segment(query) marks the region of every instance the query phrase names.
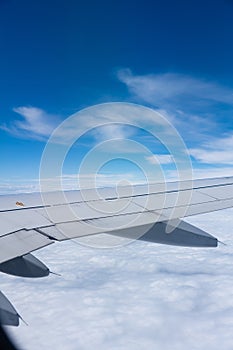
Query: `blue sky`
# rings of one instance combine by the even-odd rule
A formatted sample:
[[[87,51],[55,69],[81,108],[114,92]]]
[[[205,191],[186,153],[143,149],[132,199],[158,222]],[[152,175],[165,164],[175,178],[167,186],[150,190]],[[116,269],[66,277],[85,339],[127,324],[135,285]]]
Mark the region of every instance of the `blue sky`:
[[[62,0],[33,1],[0,0],[0,129],[1,153],[0,193],[37,190],[40,163],[43,150],[52,131],[68,117],[84,108],[107,102],[131,102],[152,108],[164,115],[180,134],[192,159],[195,177],[233,175],[233,119],[233,45],[233,1],[227,0],[88,1]],[[232,209],[193,218],[188,221],[213,234],[226,244],[215,250],[200,250],[154,245],[144,242],[138,242],[113,250],[93,249],[76,244],[72,241],[46,248],[34,254],[54,271],[63,275],[40,280],[19,279],[9,276],[1,276],[1,287],[20,313],[30,325],[9,330],[23,347],[38,349],[45,347],[77,349],[89,350],[98,347],[102,349],[187,349],[232,349]],[[149,173],[158,160],[172,179],[174,169],[171,155],[151,135],[145,127],[148,120],[142,118],[141,129],[120,124],[93,130],[83,136],[70,148],[64,163],[63,181],[68,189],[76,184],[78,168],[83,157],[97,145],[117,136],[120,140],[99,151],[100,157],[110,153],[117,158],[119,154],[133,160],[140,156]],[[131,181],[143,180],[143,172],[132,163],[124,159],[102,164],[102,175],[99,179],[101,185],[111,183],[114,171],[116,181],[124,179]],[[93,115],[85,121],[78,113],[76,120],[81,130],[95,125]],[[130,142],[124,143],[125,138],[147,147],[151,154],[137,152]],[[62,133],[56,149],[60,150],[69,134]]]
[[[233,145],[232,118],[233,96],[233,51],[232,44],[233,28],[232,24],[233,8],[232,1],[144,1],[126,1],[108,2],[87,1],[81,4],[76,1],[37,1],[0,1],[0,41],[1,45],[0,66],[0,118],[1,158],[2,162],[0,179],[3,187],[28,184],[32,187],[38,176],[39,166],[42,152],[52,130],[70,115],[86,107],[101,103],[118,101],[138,103],[155,109],[163,113],[178,130],[185,142],[192,158],[194,168],[198,169],[197,176],[230,174],[232,168],[233,158],[231,151]],[[67,162],[66,173],[72,175],[75,168],[77,169],[83,155],[91,144],[90,135],[79,146],[72,162]],[[131,166],[119,163],[117,172],[132,171]],[[158,154],[162,151],[146,143],[154,154]],[[131,138],[140,143],[140,131]],[[117,168],[113,163],[113,170]]]

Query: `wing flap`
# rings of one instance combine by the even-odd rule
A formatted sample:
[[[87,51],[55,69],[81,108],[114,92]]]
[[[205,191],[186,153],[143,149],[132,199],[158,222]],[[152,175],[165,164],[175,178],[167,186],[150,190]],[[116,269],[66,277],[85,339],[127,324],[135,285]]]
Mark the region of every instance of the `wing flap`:
[[[153,225],[155,221],[159,220],[159,216],[155,213],[149,212],[144,212],[137,214],[128,214],[110,217],[107,217],[89,220],[58,223],[53,227],[42,227],[40,230],[47,235],[49,235],[60,241],[75,238],[98,234],[99,233],[108,233],[117,230],[127,229],[131,227],[135,227],[147,224]]]
[[[41,234],[34,230],[19,230],[19,231],[0,237],[0,247],[1,245],[0,254],[0,263],[7,261],[16,257],[24,255],[30,252],[48,245],[54,242],[47,237]]]
[[[38,227],[42,226],[51,225],[51,222],[47,216],[46,218],[46,213],[44,209],[20,209],[22,210],[17,210],[2,212],[0,212],[0,220],[1,224],[0,231],[0,236],[3,235],[7,234],[11,232],[17,231],[20,229],[25,229],[29,230]]]

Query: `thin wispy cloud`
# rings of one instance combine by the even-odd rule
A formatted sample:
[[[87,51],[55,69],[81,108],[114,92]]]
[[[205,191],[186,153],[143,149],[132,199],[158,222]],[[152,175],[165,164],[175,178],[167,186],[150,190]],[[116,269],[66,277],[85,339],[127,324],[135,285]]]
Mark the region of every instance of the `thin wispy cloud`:
[[[201,147],[197,148],[190,149],[190,154],[197,160],[202,163],[213,164],[226,164],[233,165],[233,155],[232,151],[233,147],[233,134],[230,135],[225,137],[216,138],[212,140],[201,145]]]
[[[173,157],[169,154],[155,154],[153,155],[145,158],[152,164],[170,164],[174,162],[174,161]]]
[[[135,134],[132,126],[142,128],[150,126],[157,126],[160,128],[167,128],[167,119],[160,116],[153,111],[148,109],[143,111],[143,119],[142,116],[142,109],[143,107],[126,103],[107,103],[90,107],[74,114],[68,118],[54,134],[52,142],[54,143],[65,144],[76,141],[80,137],[90,131],[99,142],[108,139],[124,139]]]
[[[129,90],[135,97],[160,108],[166,108],[169,106],[176,109],[180,107],[183,109],[186,108],[201,108],[206,105],[217,103],[223,103],[233,106],[233,90],[229,88],[220,85],[220,84],[202,79],[198,79],[194,77],[183,74],[173,73],[138,75],[133,75],[129,69],[118,70],[118,77],[120,81],[126,84]],[[190,106],[190,102],[192,102],[192,106]]]
[[[233,145],[233,134],[229,129],[226,137],[226,126],[232,117],[233,97],[233,89],[222,85],[216,82],[190,76],[185,74],[173,73],[139,75],[135,75],[128,69],[118,70],[118,79],[126,85],[129,91],[132,100],[151,105],[162,112],[176,127],[185,141],[187,146],[190,150],[190,154],[195,162],[217,165],[218,164],[233,164],[233,157],[231,152]],[[149,161],[155,161],[152,156]]]
[[[103,141],[111,139],[126,139],[132,135],[133,133],[133,129],[122,124],[116,124],[112,123],[114,124],[104,125],[102,126],[93,130],[93,133],[95,137],[98,141]]]
[[[233,138],[231,134],[225,135],[225,130],[221,128],[221,118],[233,108],[233,90],[215,82],[177,73],[152,74],[144,75],[135,75],[128,69],[118,70],[118,79],[128,87],[133,102],[148,104],[153,107],[176,127],[185,141],[195,162],[210,164],[233,164],[233,157],[231,151],[233,144]],[[95,114],[91,108],[71,119],[56,131],[53,142],[60,144],[72,143],[84,133],[89,131],[89,144],[95,145],[108,140],[121,140],[121,142],[108,144],[108,148],[102,148],[109,152],[135,153],[135,147],[130,147],[129,143],[124,145],[123,140],[130,139],[140,136],[137,130],[127,124],[149,126],[153,125],[153,114],[142,115],[136,109],[130,116],[121,112],[120,105],[115,104],[114,108],[109,104],[109,109],[104,106],[104,114],[101,107]],[[12,109],[19,117],[9,124],[0,125],[0,128],[17,137],[46,141],[61,121],[59,117],[49,113],[40,108],[23,106]],[[172,162],[171,155],[165,156],[153,150],[160,164],[168,164]],[[152,154],[147,160],[152,164],[157,161]],[[163,119],[155,121],[159,127]],[[141,137],[142,142],[145,135]]]
[[[25,138],[34,139],[41,141],[45,141],[50,135],[55,128],[61,121],[59,117],[48,113],[42,109],[35,107],[20,106],[12,110],[19,115],[20,115],[21,119],[15,119],[12,123],[1,125],[0,126],[1,129],[17,137]]]
[[[146,103],[160,111],[168,120],[177,127],[182,136],[187,139],[191,139],[195,142],[194,134],[199,135],[198,140],[205,138],[205,134],[221,132],[221,128],[225,129],[221,124],[222,120],[230,119],[232,115],[233,99],[233,89],[225,86],[213,81],[209,81],[203,78],[198,78],[183,74],[177,73],[152,74],[140,75],[135,75],[128,69],[118,70],[118,79],[127,86],[129,91],[131,100],[141,103]]]

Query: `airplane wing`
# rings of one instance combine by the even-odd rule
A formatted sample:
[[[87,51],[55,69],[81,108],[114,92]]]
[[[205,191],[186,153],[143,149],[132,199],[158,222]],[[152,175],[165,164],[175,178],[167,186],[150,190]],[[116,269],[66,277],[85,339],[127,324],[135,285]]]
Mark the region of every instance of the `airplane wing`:
[[[233,177],[218,178],[160,184],[140,185],[130,187],[125,186],[117,189],[111,188],[106,188],[91,190],[20,194],[0,196],[0,271],[14,275],[26,277],[40,277],[47,276],[50,271],[46,266],[31,254],[31,252],[59,241],[89,236],[104,233],[127,238],[172,245],[198,247],[215,247],[219,244],[216,238],[198,228],[193,226],[181,220],[185,217],[233,207]],[[3,324],[17,325],[19,316],[5,296],[0,297],[0,317]]]

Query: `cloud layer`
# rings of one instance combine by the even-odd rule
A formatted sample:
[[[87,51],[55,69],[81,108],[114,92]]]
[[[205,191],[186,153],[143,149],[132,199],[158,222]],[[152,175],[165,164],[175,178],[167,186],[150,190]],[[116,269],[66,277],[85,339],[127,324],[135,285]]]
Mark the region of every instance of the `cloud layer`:
[[[232,290],[233,286],[232,247],[232,210],[225,211],[204,215],[190,219],[189,222],[215,235],[227,244],[214,249],[197,249],[174,247],[138,242],[114,250],[92,249],[70,242],[55,245],[37,252],[36,256],[44,261],[54,271],[62,274],[62,277],[52,275],[47,278],[38,280],[29,280],[2,275],[1,288],[11,300],[28,323],[28,328],[22,323],[18,329],[6,328],[24,350],[47,348],[74,350],[88,350],[94,348],[119,350],[162,349],[189,350],[219,349],[230,350],[232,346],[233,316]]]

